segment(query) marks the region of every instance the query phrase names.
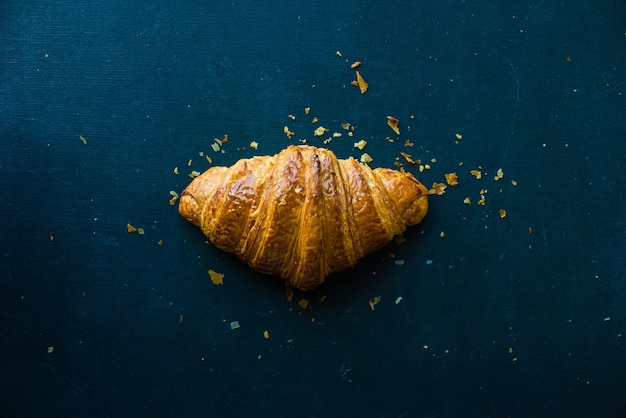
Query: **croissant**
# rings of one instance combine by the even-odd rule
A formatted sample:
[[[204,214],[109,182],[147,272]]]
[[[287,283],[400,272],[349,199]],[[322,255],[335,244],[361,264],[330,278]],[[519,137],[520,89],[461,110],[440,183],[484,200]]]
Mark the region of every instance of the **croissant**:
[[[310,290],[322,283],[329,273],[352,267],[364,255],[384,246],[395,236],[402,233],[407,226],[419,223],[428,211],[428,191],[411,173],[383,168],[374,169],[351,158],[340,160],[328,149],[292,145],[273,156],[260,156],[240,160],[230,167],[212,167],[193,180],[181,194],[178,212],[188,221],[199,227],[216,247],[236,255],[254,269],[263,273],[280,276],[290,284],[302,290]]]

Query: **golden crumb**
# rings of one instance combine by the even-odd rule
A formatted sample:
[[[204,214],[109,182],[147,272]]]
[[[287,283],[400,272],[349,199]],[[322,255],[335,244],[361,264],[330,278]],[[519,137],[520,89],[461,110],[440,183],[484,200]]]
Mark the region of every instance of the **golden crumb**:
[[[381,301],[381,296],[379,295],[380,296],[373,297],[369,299],[369,305],[371,310],[374,311],[375,309],[375,305],[379,304]]]
[[[306,309],[308,307],[309,303],[310,302],[306,299],[302,298],[297,303],[302,309]]]
[[[212,163],[212,159],[208,156],[210,155],[206,155],[205,157],[208,163],[210,164]]]
[[[176,167],[173,169],[173,173],[177,175],[179,174],[179,171],[178,167]]]
[[[87,144],[87,140],[81,135],[79,137],[83,144]]]
[[[215,272],[211,269],[207,271],[209,275],[211,280],[214,285],[222,285],[223,283],[224,274]]]
[[[439,235],[440,235],[441,238],[445,237],[445,232],[443,231],[441,231]]]
[[[319,120],[319,118],[317,117],[313,117],[312,121],[310,121],[314,124],[318,122]]]
[[[450,173],[447,173],[444,175],[447,183],[449,185],[452,187],[454,187],[458,185],[458,175],[454,172]]]
[[[135,228],[135,227],[128,223],[127,226],[127,230],[130,234],[131,233],[137,232],[137,228]]]
[[[400,152],[401,156],[404,157],[404,158],[407,162],[411,164],[415,164],[417,162],[413,160],[410,154],[404,152]]]
[[[359,142],[354,143],[354,147],[360,149],[362,151],[367,144],[368,143],[364,140],[357,141]]]
[[[258,147],[258,142],[254,141],[253,141],[249,144],[250,146],[250,147],[256,150]]]
[[[137,231],[139,235],[143,235],[145,234],[145,230],[144,229],[140,227],[141,228],[137,228]]]
[[[351,126],[351,124],[346,122],[347,123],[342,123],[341,125],[344,130],[349,130]]]
[[[304,111],[306,115],[308,115],[310,111],[310,107],[306,107],[305,109],[304,107]]]
[[[365,153],[363,153],[360,158],[360,161],[363,163],[368,163],[372,161],[373,161],[373,159],[369,154]]]
[[[511,184],[514,186],[517,186],[518,182],[515,180],[511,180]]]
[[[461,140],[462,138],[462,134],[458,133],[456,133],[455,136],[457,140]]]
[[[403,299],[403,297],[402,296],[398,296],[395,301],[396,306],[397,305],[400,304]]]
[[[53,346],[49,346],[48,348],[47,346],[47,353],[49,354],[53,353],[54,349],[54,347]]]
[[[266,329],[263,333],[264,340],[265,339],[269,339],[270,337],[270,335],[268,331]]]
[[[470,173],[473,176],[477,179],[481,179],[482,175],[481,171],[477,170],[471,170]]]
[[[368,84],[361,75],[359,71],[356,71],[357,83],[358,86],[361,93],[362,94],[364,94],[368,89]]]
[[[315,129],[314,134],[316,136],[323,136],[327,131],[328,133],[328,129],[323,127],[324,126],[319,126],[319,127]]]
[[[499,212],[500,218],[505,218],[507,214],[506,210],[502,209],[500,209]]]
[[[219,152],[220,150],[220,145],[216,142],[215,142],[211,144],[211,148],[212,148],[214,152]]]
[[[296,117],[297,116],[290,114],[286,116],[289,116],[287,117],[293,120],[297,119],[296,118]]]
[[[194,171],[196,170],[192,171],[189,175],[189,177],[193,179],[193,178],[198,177],[201,173],[198,171]]]
[[[192,166],[193,160],[191,159],[189,159],[187,165],[188,167]]]
[[[504,176],[504,174],[502,168],[499,168],[497,171],[496,176],[494,176],[494,180],[497,181],[503,178]]]
[[[463,201],[463,203],[468,204],[466,205],[471,205],[471,199],[468,197],[466,197]]]
[[[171,197],[171,198],[169,201],[170,205],[174,205],[179,198],[179,195],[173,190],[169,192]]]
[[[156,243],[160,246],[164,245],[163,244],[163,240],[161,239]]]
[[[448,186],[442,183],[438,183],[434,182],[429,192],[430,195],[436,195],[440,196],[444,194],[445,194],[445,190]]]
[[[283,132],[287,135],[288,138],[290,138],[295,134],[292,130],[291,132],[288,126],[284,126],[283,128]]]
[[[400,135],[399,124],[399,120],[396,118],[392,116],[387,116],[387,125],[397,134],[395,135]]]
[[[352,63],[350,67],[352,68],[350,69],[353,69],[358,68],[361,64],[361,62],[360,61],[356,61]]]
[[[483,193],[482,195],[481,193],[479,201],[478,200],[477,204],[480,205],[484,206],[486,202],[486,198]]]

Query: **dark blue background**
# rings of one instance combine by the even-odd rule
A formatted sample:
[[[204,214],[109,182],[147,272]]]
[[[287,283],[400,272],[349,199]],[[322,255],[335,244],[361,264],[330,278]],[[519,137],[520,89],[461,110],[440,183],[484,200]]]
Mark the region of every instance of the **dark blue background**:
[[[624,202],[626,69],[626,7],[623,1],[488,1],[300,2],[212,2],[163,0],[150,2],[4,1],[0,4],[0,402],[1,416],[264,416],[609,417],[626,416],[626,283]],[[328,145],[341,157],[361,155],[351,144],[365,138],[375,166],[391,166],[403,150],[433,166],[422,174],[406,164],[427,186],[457,170],[462,184],[433,199],[427,220],[405,234],[407,241],[372,254],[351,270],[333,275],[319,290],[294,296],[312,301],[307,311],[286,301],[281,281],[256,274],[232,256],[215,249],[168,204],[169,190],[181,191],[190,180],[185,174],[210,166],[197,152],[209,153],[216,165],[259,154],[271,154],[304,138],[314,145],[312,116],[334,132],[346,121],[356,125],[355,136],[335,139]],[[349,84],[355,75],[348,65],[357,59],[370,88],[363,96]],[[401,140],[388,142],[387,114],[401,119]],[[223,154],[211,151],[212,138],[230,135]],[[218,288],[208,280],[207,269],[225,273],[225,284]],[[126,233],[127,222],[147,230],[144,236]],[[372,313],[367,300],[379,294],[383,300]],[[488,189],[486,206],[475,205],[482,188]],[[468,172],[480,166],[487,175],[476,181]],[[504,168],[504,180],[492,181],[497,168]],[[282,132],[286,124],[297,134],[289,140]],[[260,143],[258,151],[248,148],[252,139]],[[229,329],[235,319],[242,328]]]

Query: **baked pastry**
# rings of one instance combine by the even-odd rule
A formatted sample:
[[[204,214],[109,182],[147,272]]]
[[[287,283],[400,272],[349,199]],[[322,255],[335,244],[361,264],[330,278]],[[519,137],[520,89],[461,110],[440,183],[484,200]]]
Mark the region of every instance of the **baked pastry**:
[[[181,194],[179,212],[188,221],[198,226],[214,245],[221,249],[235,254],[254,269],[263,273],[280,276],[293,286],[302,290],[310,290],[321,284],[329,273],[352,267],[363,256],[386,245],[393,237],[403,232],[407,226],[419,223],[428,211],[428,190],[411,173],[383,168],[374,169],[351,158],[340,160],[330,150],[308,146],[291,146],[273,156],[260,156],[240,160],[230,167],[212,167],[193,180]]]

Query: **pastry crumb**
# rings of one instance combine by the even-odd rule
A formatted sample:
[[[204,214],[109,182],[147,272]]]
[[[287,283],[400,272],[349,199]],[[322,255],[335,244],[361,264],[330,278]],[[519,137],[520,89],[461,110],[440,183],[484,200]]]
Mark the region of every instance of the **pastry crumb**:
[[[400,135],[399,124],[399,120],[396,118],[392,116],[387,116],[387,125],[393,130],[396,135]]]

